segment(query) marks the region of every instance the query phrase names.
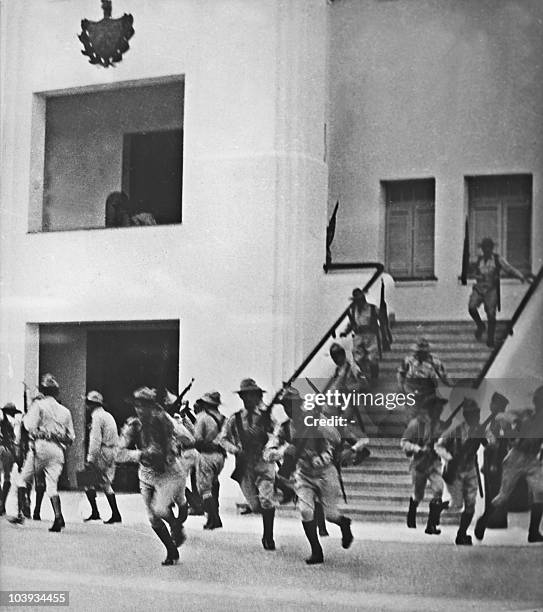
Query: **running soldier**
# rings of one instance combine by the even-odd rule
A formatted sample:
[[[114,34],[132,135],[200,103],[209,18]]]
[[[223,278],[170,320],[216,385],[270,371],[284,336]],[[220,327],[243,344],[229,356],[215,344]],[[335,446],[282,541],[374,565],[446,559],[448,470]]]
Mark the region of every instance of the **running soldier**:
[[[15,460],[16,451],[15,444],[15,435],[13,426],[9,419],[21,413],[11,401],[2,408],[2,419],[0,423],[0,471],[3,478],[0,494],[0,516],[5,515],[5,505],[11,486],[11,474]]]
[[[413,348],[413,353],[405,358],[398,369],[397,376],[397,380],[400,391],[406,394],[410,393],[415,395],[417,402],[423,403],[426,398],[435,396],[438,387],[439,381],[448,386],[452,386],[452,383],[448,377],[444,364],[430,352],[430,344],[426,338],[419,338]]]
[[[448,468],[454,464],[454,473],[450,473],[447,486],[452,502],[450,508],[457,511],[463,508],[455,541],[456,545],[472,545],[472,537],[466,534],[473,518],[478,488],[478,481],[476,461],[476,456],[480,445],[487,446],[487,441],[480,429],[480,408],[476,401],[470,398],[465,398],[463,402],[463,413],[464,421],[456,427],[450,428],[439,439],[435,447],[437,453],[448,463]]]
[[[352,293],[352,305],[348,314],[349,323],[340,336],[345,337],[351,332],[353,341],[352,352],[353,358],[362,373],[373,381],[377,380],[379,373],[379,336],[380,332],[378,311],[376,306],[367,302],[364,292],[359,288],[355,288]]]
[[[100,520],[100,516],[96,502],[96,489],[98,488],[104,491],[112,512],[111,518],[103,522],[107,524],[121,523],[122,519],[118,509],[115,495],[112,485],[115,474],[115,460],[119,441],[116,423],[112,415],[103,408],[103,396],[97,391],[90,391],[86,397],[86,410],[91,416],[91,421],[89,435],[89,444],[87,458],[87,467],[93,471],[96,478],[96,485],[87,488],[86,495],[91,507],[91,514],[84,521]]]
[[[326,520],[340,526],[342,537],[342,548],[347,549],[352,543],[351,519],[339,513],[337,505],[341,494],[337,470],[334,464],[335,447],[340,440],[335,428],[324,428],[320,426],[305,426],[301,417],[303,401],[298,391],[292,387],[284,391],[280,401],[289,419],[277,428],[265,451],[265,456],[268,461],[273,462],[292,456],[295,460],[294,489],[298,499],[298,505],[305,534],[311,546],[311,555],[305,562],[310,565],[323,563],[324,557],[317,533],[317,523],[315,519],[315,509],[317,504],[321,503]]]
[[[121,432],[117,462],[138,461],[140,488],[150,525],[166,548],[167,555],[162,565],[168,566],[176,564],[179,558],[179,548],[186,539],[183,526],[187,516],[187,507],[184,493],[187,471],[181,459],[182,447],[191,447],[194,443],[194,438],[184,426],[174,420],[157,402],[157,394],[155,389],[145,387],[135,390],[133,395],[137,417],[128,418]],[[173,504],[178,504],[178,516],[174,517]]]
[[[468,310],[470,315],[476,324],[475,338],[480,340],[486,328],[478,312],[479,307],[483,304],[487,317],[488,330],[487,335],[487,347],[494,347],[496,320],[496,312],[499,302],[499,293],[500,275],[502,270],[517,278],[523,283],[527,280],[524,275],[505,260],[501,255],[494,253],[494,241],[487,237],[482,240],[480,246],[483,254],[471,265],[476,281],[469,299]]]
[[[543,466],[541,462],[541,457],[543,441],[543,385],[535,391],[533,398],[535,412],[526,417],[518,424],[516,436],[511,449],[504,460],[501,486],[498,495],[493,498],[491,503],[478,520],[474,532],[478,541],[483,539],[489,520],[495,509],[500,509],[506,505],[517,483],[521,478],[525,478],[531,492],[532,502],[528,538],[529,543],[543,542],[543,535],[538,531],[543,513]]]
[[[264,390],[251,378],[241,380],[240,387],[236,392],[244,404],[243,408],[228,418],[220,437],[220,444],[228,452],[236,456],[236,468],[232,474],[232,478],[237,481],[246,500],[253,512],[262,512],[263,532],[262,543],[265,550],[274,551],[275,547],[273,533],[276,502],[275,491],[275,465],[263,459],[263,452],[268,440],[269,434],[273,432],[270,410],[262,401]]]
[[[28,432],[30,439],[30,448],[21,471],[18,492],[18,515],[9,519],[11,523],[20,524],[24,522],[23,509],[26,502],[27,485],[33,481],[37,473],[44,472],[46,491],[51,501],[55,518],[49,532],[59,532],[66,525],[62,515],[60,498],[58,494],[58,480],[62,472],[65,460],[65,451],[73,442],[75,437],[72,419],[70,411],[58,402],[59,386],[52,374],[45,374],[40,381],[38,396],[33,400],[27,413],[23,418],[23,424]]]
[[[221,404],[220,392],[215,391],[205,394],[198,400],[202,409],[197,413],[194,433],[195,439],[195,446],[200,454],[196,467],[197,473],[197,489],[202,498],[204,509],[207,515],[207,521],[204,526],[207,531],[222,527],[222,522],[219,513],[219,475],[223,468],[226,452],[217,442],[225,419],[218,409]]]
[[[429,512],[425,533],[438,536],[441,532],[438,528],[441,513],[449,504],[442,501],[443,490],[444,486],[441,474],[441,460],[434,449],[434,445],[443,432],[443,425],[439,418],[446,399],[430,397],[426,399],[424,403],[419,403],[416,408],[416,417],[410,421],[401,439],[401,448],[411,460],[410,467],[413,486],[413,495],[410,499],[407,517],[407,528],[416,528],[416,517],[418,505],[424,498],[425,489],[428,482],[432,493],[432,498],[429,503]]]

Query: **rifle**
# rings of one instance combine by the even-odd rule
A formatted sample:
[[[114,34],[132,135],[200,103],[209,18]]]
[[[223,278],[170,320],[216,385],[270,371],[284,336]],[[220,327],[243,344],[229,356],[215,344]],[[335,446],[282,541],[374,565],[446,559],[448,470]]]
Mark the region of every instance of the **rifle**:
[[[461,448],[457,456],[448,461],[444,468],[442,476],[445,483],[449,485],[453,483],[460,465],[471,455],[475,455],[481,443],[481,439],[487,427],[495,418],[500,411],[499,407],[492,408],[491,404],[491,413],[483,423],[478,426],[471,437],[467,440]],[[480,483],[480,474],[479,476],[479,485]],[[482,489],[482,485],[480,485],[480,490]]]
[[[19,444],[18,448],[17,457],[18,472],[21,473],[22,468],[29,448],[29,434],[21,419],[20,428]],[[28,410],[27,385],[23,380],[23,417],[27,414]]]
[[[188,384],[182,391],[174,401],[168,408],[168,413],[172,415],[179,410],[182,404],[183,399],[190,390],[195,380],[196,379],[192,378]]]

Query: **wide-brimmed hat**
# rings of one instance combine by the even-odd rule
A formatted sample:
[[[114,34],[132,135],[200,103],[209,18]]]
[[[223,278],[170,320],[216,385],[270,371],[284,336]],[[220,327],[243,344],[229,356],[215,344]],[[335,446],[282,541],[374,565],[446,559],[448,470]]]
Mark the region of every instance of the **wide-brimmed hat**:
[[[211,391],[201,396],[197,401],[213,406],[218,407],[221,403],[221,397],[219,391]]]
[[[240,383],[240,388],[233,392],[240,394],[245,392],[258,391],[263,392],[264,394],[265,390],[258,386],[254,379],[250,378],[242,379]]]
[[[86,402],[102,406],[104,401],[101,393],[95,390],[91,390],[93,391],[88,392],[85,398]]]
[[[284,389],[278,401],[281,405],[288,404],[298,401],[300,402],[303,401],[301,396],[298,390],[294,387],[291,386]]]
[[[491,398],[491,404],[495,405],[497,409],[497,412],[503,412],[506,408],[509,403],[509,400],[505,396],[498,392],[494,392]]]
[[[427,338],[423,337],[419,337],[414,345],[414,350],[418,351],[425,350],[427,351],[430,350],[430,344]]]
[[[478,246],[483,249],[487,246],[491,248],[494,248],[495,244],[494,240],[490,237],[486,237],[481,240],[481,241]]]
[[[133,392],[133,399],[138,401],[152,405],[157,405],[157,394],[156,390],[148,387],[141,387]]]
[[[59,389],[59,385],[58,383],[52,374],[48,373],[45,373],[41,378],[40,383],[40,387],[50,389]]]
[[[17,414],[22,412],[20,410],[16,408],[15,404],[11,402],[7,402],[2,409],[3,412],[8,415],[13,416]]]
[[[358,299],[362,297],[365,297],[365,293],[359,288],[355,288],[352,292],[352,296],[350,299],[350,300],[354,300]]]
[[[467,397],[465,397],[463,403],[463,408],[462,406],[463,413],[480,412],[480,409],[479,405],[475,399]]]
[[[329,350],[330,353],[337,352],[345,352],[345,348],[340,344],[336,342],[334,342],[330,345]]]

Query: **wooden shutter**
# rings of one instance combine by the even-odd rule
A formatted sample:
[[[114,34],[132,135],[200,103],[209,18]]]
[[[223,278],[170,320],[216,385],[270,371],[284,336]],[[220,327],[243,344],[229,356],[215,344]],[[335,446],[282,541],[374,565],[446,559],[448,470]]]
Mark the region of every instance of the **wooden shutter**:
[[[387,267],[388,271],[392,276],[397,278],[413,276],[412,261],[412,240],[413,212],[409,202],[392,202],[387,207]]]
[[[414,236],[413,273],[415,277],[430,277],[434,275],[434,235],[435,231],[434,226],[435,210],[433,202],[418,202],[414,204]]]
[[[504,224],[506,229],[504,238],[506,243],[501,251],[512,265],[524,273],[530,273],[530,251],[531,243],[530,239],[531,231],[531,207],[524,205],[507,205],[504,210],[505,222]]]

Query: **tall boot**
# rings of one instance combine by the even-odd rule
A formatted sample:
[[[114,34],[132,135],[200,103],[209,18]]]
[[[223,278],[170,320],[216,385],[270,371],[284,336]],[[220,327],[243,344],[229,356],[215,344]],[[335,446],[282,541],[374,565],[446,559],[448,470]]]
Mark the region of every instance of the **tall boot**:
[[[467,535],[467,530],[473,518],[474,512],[463,510],[465,511],[461,514],[459,526],[456,537],[455,541],[456,545],[472,545],[472,540],[471,536]]]
[[[166,558],[162,563],[162,565],[168,566],[176,564],[179,558],[179,553],[175,544],[165,524],[162,520],[158,519],[152,524],[152,528],[166,548],[167,554]]]
[[[330,535],[327,530],[325,517],[323,508],[322,503],[316,502],[314,508],[314,518],[316,525],[318,528],[318,532],[321,537],[326,537]]]
[[[100,515],[97,507],[96,500],[96,491],[93,489],[87,489],[86,492],[86,496],[88,500],[91,507],[91,513],[88,517],[84,519],[84,523],[85,522],[96,520],[100,520]]]
[[[4,481],[1,492],[0,493],[0,516],[3,516],[5,513],[5,505],[11,486],[11,482],[9,481]]]
[[[30,483],[26,485],[26,489],[22,511],[24,518],[31,518],[31,496],[32,484]]]
[[[167,517],[165,517],[166,522],[169,523],[171,538],[178,549],[186,540],[186,535],[184,529],[184,521],[186,517],[184,518],[181,516],[175,517],[171,506]]]
[[[103,523],[106,524],[122,523],[122,518],[119,512],[116,500],[116,497],[114,493],[106,493],[106,498],[110,506],[112,513],[112,517]]]
[[[32,517],[33,519],[38,521],[41,520],[41,507],[45,492],[45,485],[37,484],[35,488],[36,496],[34,509]]]
[[[24,524],[24,517],[23,510],[26,500],[26,494],[27,492],[26,487],[18,487],[17,492],[18,506],[18,510],[17,515],[12,517],[8,517],[8,521],[13,524]]]
[[[49,530],[51,532],[60,532],[65,525],[64,519],[62,515],[61,508],[60,496],[56,495],[51,497],[51,502],[53,509],[55,517],[53,524]]]
[[[494,319],[489,319],[488,322],[487,342],[487,346],[491,348],[495,346],[495,336],[496,320]]]
[[[543,503],[534,503],[531,507],[531,512],[529,528],[528,539],[529,543],[543,542],[543,534],[539,533],[539,528],[541,520],[543,513]]]
[[[218,480],[213,484],[212,491],[213,498],[215,505],[215,528],[222,528],[223,526],[221,518],[219,512],[219,499],[220,485]]]
[[[351,545],[354,538],[351,529],[351,519],[341,514],[337,519],[333,519],[329,518],[329,522],[332,522],[336,524],[340,527],[342,536],[342,547],[347,550]]]
[[[491,502],[487,507],[484,512],[479,518],[476,523],[474,531],[474,534],[477,540],[483,540],[486,529],[490,518],[494,510],[494,507]]]
[[[441,532],[437,527],[439,520],[441,508],[441,500],[434,499],[430,501],[429,507],[429,511],[427,525],[425,531],[426,534],[435,535],[439,535]]]
[[[204,511],[207,516],[207,521],[204,525],[203,529],[210,530],[214,529],[215,519],[214,515],[215,513],[215,502],[214,497],[211,496],[203,498],[203,503]]]
[[[478,309],[469,309],[469,313],[472,318],[476,324],[475,339],[480,340],[483,335],[485,330],[485,326],[477,310]]]
[[[275,543],[273,537],[275,510],[274,508],[271,509],[262,509],[263,528],[263,532],[262,543],[265,550],[269,550],[271,551],[275,550]]]
[[[418,502],[411,497],[409,501],[409,507],[407,515],[407,528],[416,528],[416,516],[417,512]]]
[[[310,521],[301,521],[306,536],[311,546],[311,556],[306,559],[306,563],[310,565],[323,563],[323,552],[317,534],[317,525],[315,520]]]

